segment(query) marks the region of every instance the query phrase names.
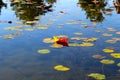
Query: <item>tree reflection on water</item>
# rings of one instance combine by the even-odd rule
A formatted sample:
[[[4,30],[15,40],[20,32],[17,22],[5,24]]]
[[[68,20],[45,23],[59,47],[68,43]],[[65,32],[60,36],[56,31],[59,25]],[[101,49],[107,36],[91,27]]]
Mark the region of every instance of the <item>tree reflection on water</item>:
[[[51,12],[52,10],[53,2],[54,4],[55,0],[46,0],[46,2],[43,2],[43,0],[32,0],[24,1],[16,0],[18,1],[13,0],[12,2],[11,0],[11,7],[12,5],[14,12],[15,10],[15,15],[16,13],[17,17],[19,17],[19,19],[24,21],[25,24],[27,21],[32,21],[37,20],[39,20],[35,18],[39,16],[39,15],[43,15],[48,12]]]
[[[106,10],[105,9],[105,7],[107,4],[108,3],[103,0],[98,1],[88,0],[79,0],[79,3],[77,3],[81,5],[80,6],[84,11],[85,9],[87,19],[90,19],[91,22],[101,22],[105,19],[104,18],[102,11]]]

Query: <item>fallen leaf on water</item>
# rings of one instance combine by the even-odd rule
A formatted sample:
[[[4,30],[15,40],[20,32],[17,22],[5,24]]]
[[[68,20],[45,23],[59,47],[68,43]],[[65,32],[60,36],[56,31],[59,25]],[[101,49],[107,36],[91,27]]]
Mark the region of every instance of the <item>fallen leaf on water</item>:
[[[95,79],[98,80],[105,80],[106,78],[106,76],[102,74],[98,73],[92,73],[87,76]]]
[[[102,32],[102,30],[95,30],[95,32]]]
[[[56,43],[53,44],[49,47],[56,48],[62,48],[64,46]]]
[[[116,66],[120,67],[120,62],[116,64],[118,65]]]
[[[105,36],[112,36],[112,34],[104,33],[104,34],[101,35]]]
[[[114,44],[118,41],[112,39],[110,40],[106,40],[105,42],[107,43]]]
[[[33,31],[35,29],[31,28],[25,28],[26,31]]]
[[[13,39],[14,37],[14,35],[12,34],[9,34],[2,36],[2,38],[7,39]]]
[[[52,38],[46,38],[42,40],[44,41],[42,42],[47,43],[53,43],[54,42]]]
[[[80,44],[80,46],[85,47],[90,47],[95,45],[92,43],[86,42],[82,42],[84,43]]]
[[[56,65],[58,66],[54,66],[54,69],[60,71],[67,71],[71,69],[62,65]]]
[[[74,34],[78,35],[82,35],[84,33],[80,32],[75,32]]]
[[[115,51],[112,49],[106,48],[102,50],[104,51],[103,52],[107,53],[111,53]]]
[[[114,64],[114,60],[104,59],[100,61],[102,64]]]
[[[120,58],[120,53],[111,53],[110,55],[115,58]]]
[[[120,32],[116,32],[116,34],[120,34]]]
[[[107,57],[97,54],[95,55],[94,55],[91,57],[98,59],[102,59]]]
[[[50,53],[50,50],[46,49],[41,49],[37,51],[38,53],[42,54],[46,54]]]

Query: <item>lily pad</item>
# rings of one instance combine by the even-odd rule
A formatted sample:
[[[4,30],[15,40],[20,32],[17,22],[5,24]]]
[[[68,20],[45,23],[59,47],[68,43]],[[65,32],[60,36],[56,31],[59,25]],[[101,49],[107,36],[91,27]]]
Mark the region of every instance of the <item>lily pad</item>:
[[[120,62],[116,64],[118,65],[116,66],[120,67]]]
[[[31,28],[25,28],[26,31],[33,31],[35,29]]]
[[[106,76],[102,74],[98,73],[92,73],[88,75],[88,76],[97,80],[105,80],[106,78]]]
[[[64,46],[59,44],[55,43],[49,47],[56,48],[62,48]]]
[[[96,59],[102,59],[106,57],[98,54],[91,56]]]
[[[2,36],[2,38],[7,39],[13,39],[14,37],[14,35],[12,34],[9,34]]]
[[[52,38],[46,38],[42,41],[45,43],[53,43],[54,42]]]
[[[115,58],[120,58],[120,53],[111,53],[110,55]]]
[[[116,32],[116,34],[120,34],[120,32]]]
[[[46,49],[43,49],[36,51],[41,54],[46,54],[50,53],[50,50]]]
[[[102,64],[114,64],[114,60],[104,59],[100,61]]]
[[[101,35],[105,36],[112,36],[112,34],[104,33],[104,34]]]
[[[80,46],[85,47],[90,47],[95,45],[92,43],[86,42],[82,42],[84,43],[80,44]]]
[[[113,40],[106,40],[105,42],[110,44],[114,44],[118,41],[111,39]]]
[[[105,48],[107,49],[103,49],[103,52],[107,53],[111,53],[115,51],[113,49]]]
[[[62,65],[56,65],[58,66],[54,66],[54,69],[60,71],[67,71],[71,69]]]
[[[80,32],[75,32],[74,34],[78,35],[82,35],[84,33]]]

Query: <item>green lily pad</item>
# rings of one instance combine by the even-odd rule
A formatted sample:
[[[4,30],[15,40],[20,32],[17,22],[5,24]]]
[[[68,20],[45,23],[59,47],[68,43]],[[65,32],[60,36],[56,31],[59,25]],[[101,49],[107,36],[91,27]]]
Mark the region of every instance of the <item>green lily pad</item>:
[[[88,76],[97,80],[105,80],[106,78],[106,76],[102,74],[98,73],[92,73],[88,75]]]
[[[106,59],[104,59],[100,61],[102,64],[114,64],[114,61],[112,60]]]
[[[50,53],[50,50],[46,49],[43,49],[36,51],[41,54],[46,54]]]

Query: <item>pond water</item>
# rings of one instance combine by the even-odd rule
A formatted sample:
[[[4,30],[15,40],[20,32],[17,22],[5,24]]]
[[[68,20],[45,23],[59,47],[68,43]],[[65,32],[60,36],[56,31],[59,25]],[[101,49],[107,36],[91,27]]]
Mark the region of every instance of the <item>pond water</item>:
[[[0,80],[97,80],[88,76],[88,75],[92,73],[97,73],[102,74],[107,78],[99,80],[120,80],[120,67],[116,64],[120,63],[120,25],[120,17],[119,10],[116,6],[115,8],[112,0],[106,0],[108,1],[101,0],[101,2],[91,2],[91,0],[53,0],[45,0],[47,1],[37,0],[29,1],[27,2],[18,0],[8,1],[10,0],[5,0],[2,2],[6,3],[6,8],[4,5],[0,7],[1,11],[0,18]],[[53,38],[53,36],[59,36],[64,35],[69,37],[68,43],[67,41],[68,46],[64,46],[61,48],[56,48],[50,46],[56,43],[46,43],[44,42],[46,38]],[[54,69],[56,65],[62,65],[70,69],[66,71],[62,71]],[[42,50],[45,49],[50,50],[50,54],[42,54],[38,53],[38,50]],[[105,59],[112,60],[114,61],[113,65],[109,60],[108,63],[101,63],[101,60]],[[118,54],[117,58],[110,55],[114,53]],[[108,49],[107,53],[102,50]],[[83,44],[85,46],[80,46]],[[108,52],[111,51],[113,52]]]

